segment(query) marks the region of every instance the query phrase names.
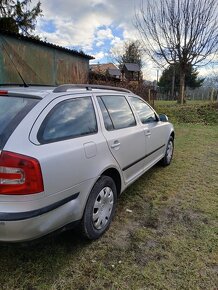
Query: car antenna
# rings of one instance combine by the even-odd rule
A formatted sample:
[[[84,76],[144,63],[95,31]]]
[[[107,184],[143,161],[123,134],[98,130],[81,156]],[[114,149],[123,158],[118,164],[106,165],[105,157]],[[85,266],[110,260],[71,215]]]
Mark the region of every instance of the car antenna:
[[[17,72],[23,83],[24,88],[25,87],[29,87],[27,83],[25,81],[20,72],[16,66],[13,60],[7,50],[4,46],[3,42],[2,41],[2,46],[5,51],[7,55],[11,61]],[[3,37],[1,38],[5,41]]]

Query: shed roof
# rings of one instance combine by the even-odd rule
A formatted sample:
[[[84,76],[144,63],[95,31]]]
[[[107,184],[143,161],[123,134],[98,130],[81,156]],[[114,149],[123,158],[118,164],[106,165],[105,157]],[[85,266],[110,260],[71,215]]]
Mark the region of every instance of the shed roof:
[[[128,71],[139,72],[140,70],[140,68],[138,64],[134,63],[124,63],[124,68],[125,66]]]
[[[108,69],[108,71],[109,75],[114,76],[120,76],[121,74],[120,70],[118,69]]]
[[[5,31],[0,31],[0,37],[3,36],[8,36],[13,37],[17,39],[23,40],[40,45],[47,47],[53,48],[64,52],[70,53],[70,54],[85,58],[90,60],[95,58],[82,52],[79,52],[75,50],[70,49],[53,44],[45,41],[39,40],[33,37],[26,36],[14,33]]]

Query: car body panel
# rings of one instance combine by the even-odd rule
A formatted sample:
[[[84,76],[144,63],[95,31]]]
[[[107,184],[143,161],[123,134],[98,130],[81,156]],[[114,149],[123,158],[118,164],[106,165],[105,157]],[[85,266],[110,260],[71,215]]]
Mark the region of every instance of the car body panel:
[[[132,94],[115,91],[97,89],[92,91],[77,88],[64,92],[53,93],[51,88],[15,88],[11,89],[13,95],[39,96],[41,99],[19,124],[9,138],[3,149],[4,150],[32,157],[39,161],[43,177],[44,191],[36,194],[18,195],[0,195],[0,241],[9,241],[13,242],[31,240],[47,234],[75,221],[82,219],[87,200],[93,187],[101,175],[109,169],[114,170],[119,174],[121,182],[121,193],[140,176],[164,156],[168,140],[174,130],[171,123],[159,121],[157,116],[157,121],[149,124],[142,124],[129,99]],[[43,121],[51,110],[62,101],[87,96],[91,98],[95,112],[98,129],[96,133],[60,141],[42,144],[38,139],[37,134]],[[136,121],[136,126],[110,131],[105,130],[103,117],[96,96],[111,95],[125,95],[133,111]],[[19,216],[21,213],[28,218],[13,220],[13,216]],[[38,216],[31,217],[31,213],[40,212]],[[60,203],[60,206],[54,208],[52,206]],[[12,219],[7,220],[11,213]]]

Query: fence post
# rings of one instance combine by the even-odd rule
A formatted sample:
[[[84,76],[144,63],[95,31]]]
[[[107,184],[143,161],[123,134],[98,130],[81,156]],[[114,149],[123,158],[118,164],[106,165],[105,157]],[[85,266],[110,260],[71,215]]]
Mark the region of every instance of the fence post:
[[[215,88],[212,88],[211,95],[211,102],[213,102],[214,89]]]

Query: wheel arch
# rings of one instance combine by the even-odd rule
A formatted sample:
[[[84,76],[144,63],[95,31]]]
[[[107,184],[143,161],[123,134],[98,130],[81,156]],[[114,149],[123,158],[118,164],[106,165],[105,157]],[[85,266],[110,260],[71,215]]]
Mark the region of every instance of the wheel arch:
[[[108,169],[104,171],[101,175],[102,176],[108,176],[112,178],[115,183],[117,191],[117,196],[119,196],[121,192],[122,184],[121,178],[120,174],[118,170],[114,168],[108,168]]]
[[[175,132],[173,130],[170,135],[173,139],[174,141],[175,136]]]

